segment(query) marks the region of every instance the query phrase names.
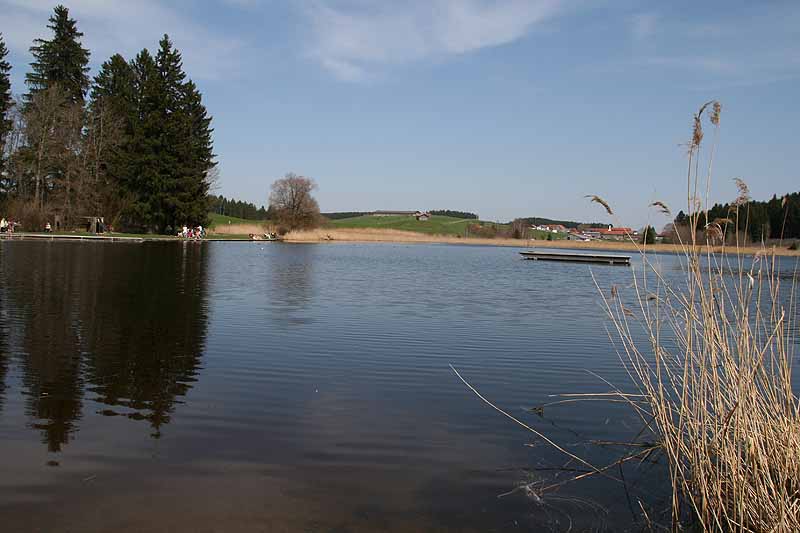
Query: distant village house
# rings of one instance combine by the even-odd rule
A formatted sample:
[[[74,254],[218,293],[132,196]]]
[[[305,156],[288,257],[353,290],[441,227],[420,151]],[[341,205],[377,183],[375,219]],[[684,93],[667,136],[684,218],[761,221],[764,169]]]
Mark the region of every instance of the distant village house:
[[[592,239],[615,240],[619,241],[624,240],[638,236],[638,231],[633,230],[632,228],[624,227],[614,227],[609,225],[607,228],[591,228],[585,229],[582,233]]]
[[[550,225],[539,225],[531,226],[535,229],[540,231],[544,231],[552,233],[566,233],[567,229],[564,225],[558,224],[552,224]]]
[[[600,227],[580,229],[570,229],[567,235],[568,240],[582,241],[601,240],[612,240],[621,241],[637,237],[640,232],[627,227],[621,227],[617,228],[609,225],[608,227]]]

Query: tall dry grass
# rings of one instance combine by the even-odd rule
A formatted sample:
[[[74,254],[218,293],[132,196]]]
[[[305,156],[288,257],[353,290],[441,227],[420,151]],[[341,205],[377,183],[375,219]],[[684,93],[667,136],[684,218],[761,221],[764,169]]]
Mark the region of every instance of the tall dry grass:
[[[672,486],[672,520],[674,528],[688,518],[707,531],[800,531],[800,405],[793,386],[794,329],[797,312],[795,297],[796,273],[788,278],[788,287],[781,286],[784,281],[775,253],[764,248],[754,257],[746,260],[735,246],[713,255],[696,239],[683,244],[683,280],[677,284],[666,281],[642,249],[643,273],[635,279],[633,305],[627,304],[622,291],[615,290],[603,298],[622,361],[642,396],[632,405],[655,435],[668,462]],[[708,116],[716,134],[720,119],[720,104],[713,102],[702,107],[695,116],[692,138],[689,144],[687,190],[692,226],[710,242],[747,215],[748,191],[745,182],[736,179],[739,194],[729,220],[707,220],[707,193],[712,176],[714,144],[700,171],[703,142],[702,120]],[[701,209],[698,193],[706,190],[706,209]]]
[[[405,243],[439,243],[462,244],[484,244],[500,246],[512,246],[521,247],[527,244],[525,240],[509,239],[463,238],[454,236],[429,234],[418,232],[391,229],[369,228],[318,228],[307,230],[294,230],[286,234],[286,240],[292,242],[319,242],[332,241],[355,242],[382,242]]]
[[[629,242],[639,253],[643,268],[634,272],[631,288],[598,288],[610,322],[609,335],[636,390],[623,393],[620,387],[599,395],[569,395],[569,401],[596,400],[623,401],[639,414],[645,429],[626,455],[610,465],[596,467],[546,438],[547,443],[589,469],[569,482],[608,472],[630,459],[664,454],[671,481],[671,529],[677,530],[689,525],[704,531],[800,532],[800,403],[795,393],[792,375],[798,313],[796,298],[797,262],[791,275],[779,263],[776,250],[763,246],[748,258],[743,247],[712,247],[748,213],[749,192],[744,181],[736,180],[738,196],[728,220],[708,220],[708,202],[721,110],[719,103],[710,101],[694,117],[692,135],[688,144],[687,199],[692,241],[678,243],[683,270],[678,282],[664,277],[647,246]],[[479,398],[537,436],[542,434],[493,404],[456,373]],[[703,120],[708,120],[715,130],[708,156],[703,151]],[[548,486],[526,486],[542,502],[548,490],[563,486],[564,481]],[[650,204],[662,214],[672,216],[669,207],[661,201]],[[614,209],[601,197],[589,195],[611,215]],[[653,526],[641,505],[644,525]]]
[[[389,229],[367,228],[351,228],[347,229],[331,228],[319,228],[311,230],[293,230],[285,235],[287,242],[312,243],[332,241],[349,242],[431,243],[463,244],[513,247],[559,248],[595,250],[640,252],[642,247],[637,243],[621,241],[596,241],[586,242],[562,240],[551,241],[502,238],[463,238],[445,235],[439,235]],[[685,246],[681,244],[658,244],[657,252],[684,254]],[[737,251],[743,255],[758,255],[764,248],[753,246],[741,246]],[[773,250],[776,255],[787,256],[800,256],[800,251],[780,247]],[[705,250],[717,253],[724,251],[723,247],[718,244],[712,244]],[[252,231],[235,230],[236,234],[255,233]]]
[[[265,223],[253,223],[251,224],[221,224],[216,226],[210,230],[211,233],[221,235],[246,235],[251,234],[260,235],[267,231],[273,231],[272,226]]]

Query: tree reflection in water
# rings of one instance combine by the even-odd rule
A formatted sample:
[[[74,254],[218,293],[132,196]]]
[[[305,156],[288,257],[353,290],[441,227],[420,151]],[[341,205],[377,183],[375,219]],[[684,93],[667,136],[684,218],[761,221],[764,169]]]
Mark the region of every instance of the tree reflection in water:
[[[158,437],[182,397],[186,395],[196,378],[205,344],[207,325],[207,265],[211,247],[195,243],[157,243],[135,244],[97,243],[14,243],[15,249],[2,257],[9,295],[0,306],[10,306],[17,319],[14,327],[22,328],[20,362],[27,414],[33,427],[39,429],[50,451],[60,451],[77,430],[85,398],[107,406],[98,413],[150,421],[153,437]]]
[[[8,330],[10,319],[9,314],[2,302],[8,301],[8,292],[5,271],[5,263],[3,260],[4,248],[0,242],[0,414],[2,414],[5,399],[6,389],[6,376],[8,372],[10,353],[10,348],[8,345]]]

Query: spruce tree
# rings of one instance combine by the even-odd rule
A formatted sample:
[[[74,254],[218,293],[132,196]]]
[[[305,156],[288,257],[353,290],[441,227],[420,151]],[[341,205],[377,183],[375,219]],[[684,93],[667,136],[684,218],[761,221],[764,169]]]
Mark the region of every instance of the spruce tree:
[[[185,223],[193,225],[205,223],[208,209],[208,173],[214,166],[213,157],[211,120],[203,104],[201,95],[194,83],[186,80],[180,52],[175,48],[166,34],[160,42],[155,60],[157,75],[154,83],[149,84],[147,91],[143,92],[144,113],[139,114],[142,118],[142,130],[156,135],[158,139],[142,140],[146,145],[145,151],[150,151],[149,168],[143,170],[150,194],[145,203],[150,225],[155,229],[162,232],[169,228],[174,229]]]
[[[0,35],[0,173],[4,168],[5,143],[7,136],[11,129],[11,121],[8,116],[13,104],[11,92],[11,87],[10,76],[11,66],[6,59],[8,51],[1,33]]]
[[[85,192],[95,212],[102,212],[107,215],[118,214],[124,193],[123,189],[130,180],[130,157],[131,141],[137,117],[137,111],[134,93],[134,72],[132,67],[121,55],[117,54],[103,63],[92,87],[91,98],[88,108],[84,150],[88,151],[86,159],[90,162],[89,173],[92,177],[91,188]]]
[[[160,111],[160,86],[158,69],[154,59],[147,49],[143,49],[136,57],[131,64],[134,82],[134,95],[136,110],[136,119],[132,129],[131,144],[123,186],[132,198],[127,210],[127,223],[148,230],[158,229],[160,222],[159,213],[161,209],[159,196],[162,188],[160,157],[163,150],[162,130],[164,123],[164,116]]]
[[[204,224],[207,218],[209,181],[208,173],[214,166],[211,121],[196,85],[188,80],[183,68],[180,52],[175,49],[168,37],[164,35],[155,58],[146,49],[141,51],[132,62],[126,63],[121,56],[114,56],[103,64],[92,88],[88,117],[87,138],[94,139],[98,128],[107,127],[109,114],[122,126],[118,143],[102,143],[103,155],[96,174],[116,188],[123,207],[121,222],[125,226],[147,231],[165,232],[185,224]]]
[[[90,54],[88,50],[83,48],[80,41],[84,34],[77,30],[77,22],[70,18],[68,9],[62,5],[58,5],[51,16],[48,27],[54,35],[51,40],[36,39],[30,49],[35,61],[31,63],[32,71],[25,76],[29,91],[25,98],[26,102],[30,103],[35,94],[56,85],[60,86],[67,94],[71,103],[82,103],[89,87],[88,65]]]
[[[182,219],[192,224],[201,224],[206,221],[209,204],[208,199],[209,184],[208,173],[216,164],[214,160],[211,120],[203,103],[201,95],[194,82],[190,81],[184,85],[181,108],[182,126],[184,130],[184,140],[180,147],[181,174],[179,178],[179,200],[175,216],[179,225]]]
[[[156,60],[158,75],[158,82],[156,98],[158,115],[162,117],[161,125],[162,149],[158,159],[159,175],[158,229],[162,232],[168,227],[175,228],[183,220],[178,220],[178,216],[183,214],[183,207],[187,199],[183,191],[183,176],[190,161],[183,160],[186,153],[185,145],[190,142],[186,137],[186,117],[183,107],[184,80],[186,76],[183,71],[181,54],[174,47],[168,36],[164,35],[160,42]]]
[[[104,100],[117,111],[125,115],[127,119],[131,120],[135,114],[134,101],[135,82],[133,66],[126,61],[120,54],[116,54],[102,64],[97,76],[95,77],[91,92],[91,99],[92,103]]]
[[[647,225],[644,229],[642,236],[642,241],[641,239],[642,244],[655,244],[656,240],[656,231],[653,226]]]

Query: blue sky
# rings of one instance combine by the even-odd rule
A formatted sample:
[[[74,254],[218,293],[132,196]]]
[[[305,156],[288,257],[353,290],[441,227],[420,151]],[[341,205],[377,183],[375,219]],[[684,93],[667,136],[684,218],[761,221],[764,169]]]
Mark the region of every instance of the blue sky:
[[[585,201],[585,194],[600,194],[615,207],[620,225],[664,224],[664,218],[646,207],[656,198],[678,209],[685,205],[685,142],[690,134],[692,113],[706,100],[719,99],[723,106],[720,146],[715,157],[712,202],[735,198],[734,176],[744,178],[756,199],[800,189],[800,147],[796,130],[800,109],[796,101],[800,74],[800,1],[665,2],[538,0],[272,0],[162,1],[78,0],[64,3],[78,21],[95,67],[116,51],[130,58],[142,47],[154,48],[161,33],[168,32],[184,55],[186,69],[200,86],[214,121],[221,175],[218,193],[265,204],[270,182],[290,171],[315,178],[322,211],[449,208],[475,211],[486,219],[506,220],[519,216],[608,220],[600,208]],[[21,92],[31,39],[45,35],[46,20],[55,2],[32,0],[0,0],[0,28],[11,50],[15,91]]]

